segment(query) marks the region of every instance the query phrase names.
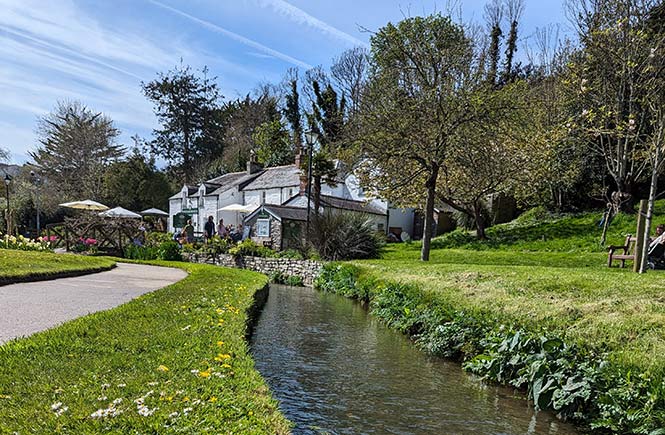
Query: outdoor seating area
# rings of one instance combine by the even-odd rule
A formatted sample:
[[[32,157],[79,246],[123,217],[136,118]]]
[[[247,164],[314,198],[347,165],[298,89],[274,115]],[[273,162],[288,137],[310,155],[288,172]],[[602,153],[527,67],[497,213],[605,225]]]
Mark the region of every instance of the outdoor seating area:
[[[164,232],[166,225],[165,221],[167,213],[155,208],[147,209],[139,213],[128,210],[122,207],[111,208],[101,203],[90,200],[83,200],[63,203],[59,206],[73,211],[72,215],[65,217],[63,222],[47,224],[44,231],[44,239],[48,241],[52,249],[62,249],[67,252],[87,253],[92,254],[102,253],[123,256],[126,247],[133,245],[141,245],[145,243],[147,234],[151,232]]]

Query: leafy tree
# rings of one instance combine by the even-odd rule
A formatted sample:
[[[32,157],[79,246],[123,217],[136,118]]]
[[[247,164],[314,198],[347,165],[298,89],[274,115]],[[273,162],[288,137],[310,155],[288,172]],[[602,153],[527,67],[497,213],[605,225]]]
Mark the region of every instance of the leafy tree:
[[[531,111],[527,110],[526,87],[525,83],[520,82],[498,89],[486,88],[485,92],[476,94],[479,101],[472,106],[471,111],[486,112],[475,122],[462,126],[457,137],[456,145],[449,150],[446,164],[438,181],[438,196],[440,200],[472,218],[475,223],[478,239],[486,239],[485,229],[490,220],[485,214],[486,202],[489,198],[503,193],[507,194],[511,193],[515,185],[525,182],[529,182],[535,155],[537,155],[536,132],[532,127]]]
[[[151,152],[166,159],[184,179],[186,184],[193,180],[196,163],[200,159],[207,159],[221,153],[220,147],[223,143],[223,114],[220,110],[220,94],[215,79],[207,77],[207,69],[202,69],[203,77],[197,76],[190,67],[181,65],[166,73],[159,73],[158,78],[148,83],[142,82],[143,93],[154,105],[154,111],[162,127],[153,131],[153,140],[148,143]]]
[[[108,166],[119,159],[124,153],[124,148],[114,142],[120,133],[114,126],[112,120],[101,113],[90,110],[81,103],[76,101],[59,102],[54,111],[38,120],[37,134],[40,145],[30,155],[45,178],[58,187],[67,198],[84,199],[101,199],[103,195],[103,185],[104,173]]]
[[[138,148],[134,148],[132,154],[124,160],[113,163],[105,173],[105,197],[108,203],[120,206],[136,212],[153,207],[165,209],[168,205],[168,198],[173,194],[173,190],[165,174],[156,168],[154,158],[147,158],[139,152]]]
[[[318,81],[314,80],[312,84],[312,89],[316,98],[312,105],[312,113],[308,114],[308,120],[311,130],[318,134],[318,147],[313,155],[312,162],[312,172],[313,206],[316,214],[318,214],[320,203],[321,187],[324,182],[330,185],[335,185],[338,171],[332,157],[345,147],[343,136],[345,121],[346,100],[344,96],[340,97],[329,82],[322,90]]]
[[[514,67],[514,55],[517,50],[518,34],[519,22],[524,10],[524,0],[506,0],[505,7],[510,26],[510,28],[506,44],[505,60],[503,76],[502,77],[504,83],[508,83],[514,80],[516,73]]]
[[[300,98],[298,90],[298,81],[297,70],[291,70],[289,74],[291,77],[288,81],[288,92],[285,96],[285,104],[282,112],[291,128],[293,142],[297,150],[300,150],[302,146],[302,142],[303,126],[301,109],[300,104]]]
[[[248,94],[243,100],[239,99],[228,103],[225,107],[228,119],[224,137],[225,149],[221,160],[216,163],[221,170],[228,172],[241,171],[245,170],[251,151],[254,147],[254,134],[258,126],[280,120],[281,116],[278,107],[278,98],[268,86],[257,90],[254,97]]]
[[[645,66],[649,64],[652,46],[646,27],[648,14],[658,2],[654,0],[579,0],[572,5],[582,47],[580,55],[570,63],[569,76],[567,80],[569,98],[575,100],[580,110],[568,121],[574,134],[586,141],[591,149],[604,160],[608,172],[614,183],[610,197],[612,208],[631,211],[638,185],[648,172],[649,162],[644,158],[651,122],[643,101],[647,90],[644,74]]]
[[[368,87],[363,97],[362,124],[362,152],[368,159],[361,169],[364,181],[375,188],[378,194],[399,206],[424,206],[425,227],[420,260],[429,261],[430,242],[434,225],[434,209],[440,173],[447,163],[451,150],[458,145],[462,128],[486,116],[486,111],[475,97],[475,93],[485,80],[479,72],[474,41],[465,34],[463,27],[452,22],[451,18],[438,15],[409,18],[395,24],[390,23],[378,31],[371,39],[372,64]]]
[[[259,162],[268,167],[284,165],[292,163],[294,156],[288,132],[279,119],[271,122],[265,122],[257,127],[253,135],[254,141],[257,147],[257,155]]]
[[[500,56],[500,46],[502,33],[501,24],[503,13],[503,9],[501,4],[501,0],[493,0],[485,5],[485,18],[488,27],[490,40],[489,42],[488,53],[487,79],[490,86],[496,86],[497,78]]]

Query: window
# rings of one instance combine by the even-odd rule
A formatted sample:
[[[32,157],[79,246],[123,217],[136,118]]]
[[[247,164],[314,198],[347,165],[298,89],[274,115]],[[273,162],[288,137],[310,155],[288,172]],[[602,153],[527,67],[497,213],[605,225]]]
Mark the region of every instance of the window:
[[[262,204],[265,204],[266,202],[266,193],[264,190],[262,193]]]
[[[256,233],[257,237],[269,237],[270,235],[270,223],[269,219],[258,219],[257,222],[256,229]]]

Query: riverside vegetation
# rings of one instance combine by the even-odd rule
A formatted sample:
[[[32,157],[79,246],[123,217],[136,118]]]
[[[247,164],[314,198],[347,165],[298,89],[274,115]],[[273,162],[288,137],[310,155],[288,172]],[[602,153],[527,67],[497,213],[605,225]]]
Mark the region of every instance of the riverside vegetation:
[[[0,433],[68,433],[89,434],[106,432],[137,433],[190,432],[203,433],[216,432],[254,434],[285,434],[289,432],[289,423],[280,413],[267,387],[254,367],[245,337],[256,294],[267,285],[267,278],[259,273],[194,264],[158,262],[154,264],[181,267],[190,274],[187,278],[163,289],[144,295],[116,308],[84,317],[27,338],[12,341],[0,346]]]
[[[571,216],[557,216],[535,209],[517,220],[488,230],[490,241],[480,242],[460,230],[434,240],[431,262],[418,262],[419,244],[394,245],[386,249],[382,259],[347,263],[333,263],[326,266],[316,283],[316,287],[369,302],[371,311],[390,326],[411,336],[418,345],[433,354],[460,360],[466,370],[490,380],[524,389],[537,407],[551,410],[598,433],[627,433],[657,435],[665,433],[665,340],[665,304],[662,294],[663,272],[656,271],[641,275],[631,273],[628,269],[607,269],[604,249],[598,245],[600,212]],[[608,243],[621,242],[627,233],[635,230],[635,216],[619,215],[612,224]],[[665,204],[657,203],[657,215],[663,215]]]

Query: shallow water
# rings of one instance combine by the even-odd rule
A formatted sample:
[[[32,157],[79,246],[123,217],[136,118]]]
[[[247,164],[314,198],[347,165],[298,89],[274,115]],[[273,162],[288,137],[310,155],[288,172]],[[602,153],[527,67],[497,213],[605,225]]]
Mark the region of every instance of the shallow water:
[[[402,335],[390,330],[368,315],[360,305],[345,298],[308,289],[272,285],[268,301],[256,326],[251,345],[257,368],[266,380],[286,417],[295,424],[293,434],[543,434],[573,435],[577,433],[572,426],[558,421],[552,414],[534,411],[523,398],[517,397],[511,389],[484,385],[462,371],[459,364],[428,356],[418,350]]]

